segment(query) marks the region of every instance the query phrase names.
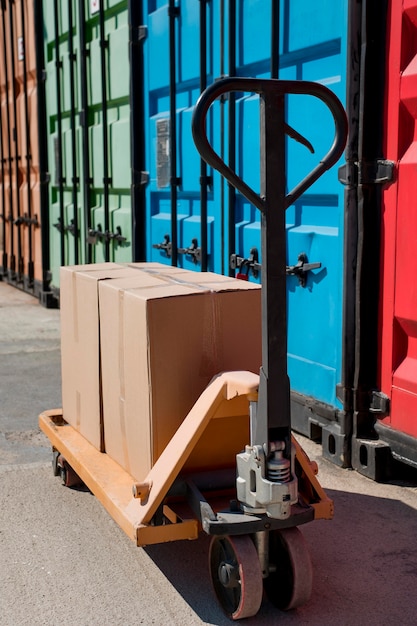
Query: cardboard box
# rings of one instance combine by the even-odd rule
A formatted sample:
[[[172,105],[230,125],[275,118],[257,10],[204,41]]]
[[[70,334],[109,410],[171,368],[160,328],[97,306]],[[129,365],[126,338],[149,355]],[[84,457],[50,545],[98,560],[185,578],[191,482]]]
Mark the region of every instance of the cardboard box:
[[[155,281],[153,285],[143,284],[134,288],[126,286],[126,280],[101,281],[99,286],[100,325],[102,372],[103,412],[105,451],[138,481],[143,480],[193,405],[214,375],[227,370],[248,370],[258,373],[261,363],[261,311],[260,288],[256,285],[221,276],[184,271],[172,273],[159,268],[157,273],[147,273]],[[231,458],[241,449],[241,441],[248,443],[247,415],[239,423],[240,434],[234,437],[234,429],[229,427],[230,436],[236,449],[224,449],[224,454],[213,461],[222,463]],[[216,443],[222,444],[222,433],[212,429],[212,436],[216,437]],[[202,452],[207,462],[210,452]]]
[[[169,274],[182,273],[185,271],[183,269],[178,267],[156,262],[134,262],[130,263],[127,263],[126,266],[143,271],[150,273],[154,273]]]
[[[101,263],[103,264],[83,265],[62,267],[60,275],[61,341],[62,387],[62,403],[64,419],[98,449],[103,451],[103,441],[100,352],[99,343],[99,331],[100,319],[98,303],[98,286],[100,282],[124,278],[128,281],[127,285],[135,285],[137,280],[153,282],[153,277],[129,266],[112,263]]]

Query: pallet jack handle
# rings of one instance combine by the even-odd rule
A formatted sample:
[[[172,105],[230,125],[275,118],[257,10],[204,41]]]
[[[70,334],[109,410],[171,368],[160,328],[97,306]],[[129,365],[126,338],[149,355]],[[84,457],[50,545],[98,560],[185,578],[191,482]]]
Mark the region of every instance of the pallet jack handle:
[[[290,387],[287,372],[286,268],[286,235],[285,210],[292,204],[323,174],[336,163],[342,154],[346,143],[348,124],[343,106],[333,92],[321,84],[313,82],[229,77],[215,82],[202,93],[195,107],[192,122],[192,131],[195,144],[202,158],[211,166],[216,169],[251,203],[261,211],[262,289],[262,362],[255,432],[251,445],[260,445],[277,440],[284,441],[289,456],[291,420],[290,415]],[[221,158],[210,145],[206,130],[206,119],[210,107],[217,98],[229,92],[257,93],[260,97],[260,156],[261,188],[259,194],[246,184]],[[287,95],[304,95],[316,97],[327,106],[333,117],[335,128],[333,143],[328,151],[313,170],[298,183],[290,192],[286,193],[285,161],[286,157],[285,135],[287,134],[312,150],[311,145],[286,123],[285,101]]]
[[[207,163],[222,174],[234,187],[262,212],[266,212],[271,202],[270,194],[266,197],[265,193],[258,194],[243,181],[221,158],[211,146],[206,133],[206,120],[209,109],[215,100],[226,93],[233,92],[258,93],[262,99],[264,120],[261,116],[261,158],[265,157],[262,148],[266,148],[265,141],[267,137],[262,130],[280,132],[281,141],[286,133],[304,144],[303,138],[284,121],[285,114],[284,99],[286,95],[302,95],[315,96],[326,104],[332,114],[335,125],[335,133],[333,143],[328,152],[311,172],[287,194],[283,193],[283,189],[279,190],[284,199],[284,209],[292,204],[324,173],[336,163],[342,154],[346,143],[348,128],[346,114],[340,101],[335,94],[326,87],[316,82],[231,77],[216,81],[201,94],[194,109],[192,124],[193,139],[200,154]],[[276,147],[269,145],[277,161],[285,157],[285,149],[280,151],[282,141],[274,143]],[[272,120],[265,117],[268,113],[272,114]],[[277,171],[273,177],[277,182]]]

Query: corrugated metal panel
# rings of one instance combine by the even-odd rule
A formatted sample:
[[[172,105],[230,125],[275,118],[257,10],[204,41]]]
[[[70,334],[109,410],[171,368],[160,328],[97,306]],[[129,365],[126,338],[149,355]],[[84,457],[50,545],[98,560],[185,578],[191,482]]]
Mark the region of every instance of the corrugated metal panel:
[[[75,263],[132,260],[131,155],[129,34],[127,2],[55,1],[52,10],[48,2],[43,5],[45,38],[46,80],[46,99],[48,126],[48,151],[50,174],[50,220],[53,227],[50,242],[50,266],[53,288],[59,288],[59,266]]]
[[[3,2],[1,6],[0,33],[1,44],[0,55],[1,126],[0,145],[1,154],[2,248],[2,275],[12,283],[32,293],[37,293],[42,283],[42,259],[40,239],[40,178],[37,121],[37,97],[36,58],[33,2],[26,0],[17,0],[13,2]]]
[[[147,189],[147,258],[201,270],[204,264],[213,271],[235,274],[230,268],[230,255],[248,259],[253,248],[260,250],[260,212],[209,170],[209,185],[200,170],[200,160],[191,139],[190,118],[203,80],[207,85],[223,75],[269,77],[279,72],[279,78],[319,81],[332,89],[344,103],[346,96],[348,0],[336,3],[326,0],[312,4],[303,0],[294,2],[234,1],[224,2],[145,2],[145,22],[149,32],[145,45],[145,97],[146,155],[151,181]],[[336,386],[342,378],[344,191],[334,170],[322,177],[287,213],[287,265],[296,265],[302,252],[309,261],[321,263],[320,268],[307,274],[306,287],[301,287],[296,276],[288,277],[288,364],[292,387],[302,405],[305,398],[313,399],[320,414],[312,415],[322,426],[331,423],[343,407],[336,396]],[[238,93],[212,107],[209,134],[218,153],[254,190],[259,189],[259,147],[258,96]],[[295,141],[288,140],[287,184],[290,189],[312,168],[331,140],[333,129],[331,117],[319,103],[304,97],[291,97],[288,123],[315,145],[316,154],[312,155]],[[309,434],[311,426],[303,410],[298,426]],[[207,235],[201,228],[207,212]],[[207,208],[203,203],[202,189],[207,191]],[[203,71],[198,64],[204,53]],[[203,5],[204,21],[199,10]]]
[[[387,158],[398,164],[395,181],[384,193],[384,211],[382,227],[382,293],[380,327],[381,332],[380,365],[380,388],[389,400],[388,415],[380,421],[377,430],[381,440],[388,443],[395,457],[417,466],[417,291],[413,277],[417,271],[415,249],[415,234],[417,230],[417,214],[414,201],[417,191],[417,181],[416,177],[417,155],[415,135],[415,125],[417,117],[417,73],[416,69],[417,49],[417,1],[409,0],[400,4],[390,1],[389,48],[387,74],[387,106],[385,122]]]

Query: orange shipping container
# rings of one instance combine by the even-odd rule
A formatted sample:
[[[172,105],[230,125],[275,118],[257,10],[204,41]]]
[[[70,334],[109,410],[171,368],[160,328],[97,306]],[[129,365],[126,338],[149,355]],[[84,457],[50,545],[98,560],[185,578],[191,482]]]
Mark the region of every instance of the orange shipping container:
[[[43,279],[40,218],[40,181],[37,102],[37,77],[34,4],[31,0],[16,0],[12,3],[4,3],[0,8],[0,65],[1,131],[0,136],[1,168],[0,173],[1,183],[0,196],[2,220],[3,224],[0,236],[1,255],[0,260],[0,274],[9,282],[36,295],[41,291]]]

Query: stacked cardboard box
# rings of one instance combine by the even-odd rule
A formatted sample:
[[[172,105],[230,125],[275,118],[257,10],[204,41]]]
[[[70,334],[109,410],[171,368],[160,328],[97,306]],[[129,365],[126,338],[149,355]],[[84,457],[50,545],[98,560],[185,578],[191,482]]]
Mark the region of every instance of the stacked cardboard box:
[[[75,268],[63,268],[64,279],[61,283],[62,306],[69,307],[70,311],[62,311],[63,403],[64,417],[97,447],[105,451],[137,480],[143,480],[201,393],[213,377],[220,372],[239,369],[258,373],[261,362],[261,319],[260,290],[258,286],[215,274],[190,272],[157,264],[130,264],[122,267],[106,265],[95,271]],[[235,441],[247,440],[247,418],[238,426],[244,432]],[[221,439],[222,434],[221,430],[213,435]],[[223,458],[229,458],[230,454],[226,451]]]

